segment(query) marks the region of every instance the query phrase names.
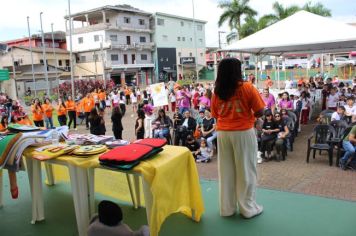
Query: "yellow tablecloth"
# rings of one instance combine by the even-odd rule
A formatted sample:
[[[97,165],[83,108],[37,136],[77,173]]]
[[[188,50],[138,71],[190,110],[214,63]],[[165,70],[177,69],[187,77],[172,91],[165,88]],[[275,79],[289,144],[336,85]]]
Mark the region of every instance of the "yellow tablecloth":
[[[194,210],[194,219],[199,222],[204,209],[203,202],[197,169],[192,155],[187,148],[174,146],[165,146],[162,152],[152,159],[144,161],[134,168],[133,171],[141,174],[150,185],[153,201],[149,223],[152,235],[157,235],[164,220],[170,215],[177,212],[181,212],[189,217],[192,217],[192,210]],[[57,160],[64,161],[69,164],[84,168],[95,168],[100,167],[98,159],[98,154],[87,158],[70,156],[62,156],[57,158]],[[37,154],[33,148],[28,148],[24,154],[25,156],[30,157]]]

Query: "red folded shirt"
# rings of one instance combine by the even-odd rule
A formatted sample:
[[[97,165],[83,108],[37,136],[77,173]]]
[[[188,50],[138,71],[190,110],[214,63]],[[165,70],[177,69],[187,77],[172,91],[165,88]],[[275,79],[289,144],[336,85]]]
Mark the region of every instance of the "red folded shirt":
[[[147,145],[155,148],[160,148],[167,144],[167,143],[166,139],[150,138],[145,138],[147,139],[143,139],[135,141],[134,143],[137,144]]]

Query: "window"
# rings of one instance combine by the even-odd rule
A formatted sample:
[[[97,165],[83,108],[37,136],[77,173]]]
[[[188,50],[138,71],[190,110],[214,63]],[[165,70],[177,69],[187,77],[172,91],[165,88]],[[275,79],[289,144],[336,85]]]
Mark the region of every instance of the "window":
[[[203,53],[200,53],[200,56],[203,57]]]
[[[58,66],[62,66],[62,60],[58,60]]]
[[[139,25],[144,25],[145,24],[145,20],[143,19],[139,19]]]
[[[125,23],[129,24],[130,22],[130,18],[128,17],[124,17],[124,23]]]
[[[78,40],[78,44],[82,44],[83,42],[83,37],[79,37]]]
[[[110,40],[113,41],[118,41],[118,39],[117,35],[110,35]]]
[[[199,42],[202,43],[203,43],[203,39],[199,39]]]
[[[93,55],[93,60],[96,61],[98,61],[98,55],[96,54]]]
[[[131,37],[130,36],[126,36],[126,43],[127,45],[131,45]]]
[[[181,52],[178,52],[178,56],[181,57]]]
[[[40,64],[42,64],[43,66],[44,62],[43,59],[40,59]]]
[[[118,61],[118,54],[111,54],[111,61]]]
[[[128,59],[127,54],[122,55],[124,56],[124,64],[128,64]]]
[[[80,62],[85,62],[86,60],[86,56],[80,56]]]
[[[162,35],[163,42],[164,41],[168,41],[168,36],[166,35]]]
[[[191,58],[193,54],[190,52],[189,55]]]
[[[184,26],[184,22],[182,20],[180,23],[182,27]]]
[[[177,37],[177,41],[181,41],[181,37]]]
[[[143,43],[147,42],[146,41],[146,37],[142,36],[140,38],[140,42]]]
[[[110,19],[106,19],[106,23],[110,23]]]
[[[202,31],[202,27],[203,29],[202,25],[197,25],[197,29],[198,31]]]
[[[182,37],[182,41],[185,41],[185,37]]]
[[[132,64],[136,64],[136,58],[135,54],[133,54],[131,55],[132,59],[131,57],[132,61]]]
[[[94,42],[98,42],[99,41],[99,37],[101,36],[98,35],[94,35]]]
[[[165,26],[164,25],[164,19],[158,18],[157,19],[157,25]]]
[[[192,42],[192,38],[190,38],[191,43]]]
[[[146,61],[148,57],[147,58],[147,54],[141,54],[141,59],[142,61]]]

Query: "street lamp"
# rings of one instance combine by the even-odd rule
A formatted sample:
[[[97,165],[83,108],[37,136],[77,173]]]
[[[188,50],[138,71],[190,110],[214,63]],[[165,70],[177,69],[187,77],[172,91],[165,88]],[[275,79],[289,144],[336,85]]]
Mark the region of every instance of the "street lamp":
[[[42,16],[43,12],[41,12],[40,15],[40,21],[42,37],[42,49],[43,53],[44,69],[45,77],[47,88],[47,96],[50,96],[49,82],[48,78],[47,63],[45,47],[44,34],[42,23]]]
[[[70,0],[68,0],[68,4],[69,24],[69,31],[70,49],[70,64],[71,70],[70,68],[71,74],[71,81],[72,95],[72,99],[76,98],[75,97],[74,84],[74,75],[73,70],[74,70],[73,66],[73,62],[72,43],[72,28],[71,15],[70,4]]]
[[[29,16],[27,16],[28,35],[29,37],[29,45],[31,61],[32,75],[33,83],[34,87],[35,97],[37,97],[37,90],[35,78],[34,73],[33,55],[32,50],[32,39],[30,31]]]
[[[55,67],[55,72],[56,78],[58,85],[57,91],[58,97],[59,99],[59,83],[58,68],[57,70],[58,66],[58,62],[55,51],[54,40],[53,25],[53,23],[51,23],[51,28],[52,44],[53,55],[55,62],[56,60]]]

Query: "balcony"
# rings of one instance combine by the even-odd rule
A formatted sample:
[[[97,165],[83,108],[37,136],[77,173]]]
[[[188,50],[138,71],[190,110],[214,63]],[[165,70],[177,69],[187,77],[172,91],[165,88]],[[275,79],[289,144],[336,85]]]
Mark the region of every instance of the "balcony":
[[[106,68],[110,68],[114,70],[117,69],[124,69],[122,70],[133,69],[150,68],[154,68],[154,63],[151,61],[147,61],[147,63],[127,64],[121,64],[120,62],[116,61],[112,61],[108,60],[107,62],[106,60]]]
[[[144,33],[148,33],[152,34],[153,32],[153,30],[149,29],[145,29],[130,27],[124,27],[119,25],[115,25],[110,23],[97,23],[99,24],[95,24],[87,26],[76,28],[72,29],[73,34],[79,34],[91,32],[95,31],[106,30],[117,30],[121,32],[129,32]],[[67,31],[67,35],[69,35],[69,31]]]
[[[135,42],[129,45],[127,44],[121,44],[117,42],[108,40],[107,42],[111,47],[113,49],[120,49],[124,51],[129,50],[136,50],[140,51],[145,50],[149,50],[153,51],[155,47],[155,43],[151,42],[147,43],[137,43]]]

